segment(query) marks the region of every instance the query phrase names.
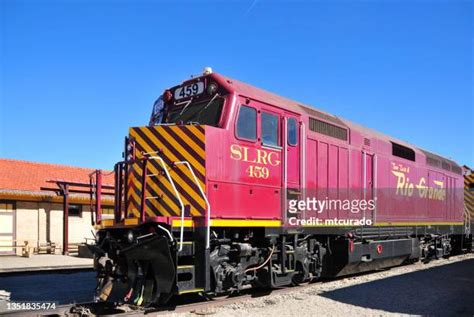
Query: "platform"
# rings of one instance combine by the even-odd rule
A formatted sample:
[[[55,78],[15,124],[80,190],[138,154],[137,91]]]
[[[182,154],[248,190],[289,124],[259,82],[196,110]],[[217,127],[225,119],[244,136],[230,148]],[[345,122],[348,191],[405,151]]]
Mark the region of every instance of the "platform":
[[[45,271],[68,270],[89,269],[93,269],[93,259],[87,258],[81,258],[73,256],[55,255],[45,254],[43,255],[36,255],[30,258],[15,256],[0,256],[0,274],[7,273],[17,273],[26,272]]]

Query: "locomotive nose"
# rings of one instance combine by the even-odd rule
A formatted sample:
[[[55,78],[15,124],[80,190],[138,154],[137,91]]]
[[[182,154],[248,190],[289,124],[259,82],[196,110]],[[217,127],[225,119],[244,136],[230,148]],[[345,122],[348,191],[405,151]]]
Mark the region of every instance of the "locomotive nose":
[[[130,129],[129,138],[133,144],[135,160],[129,164],[128,170],[129,174],[127,185],[127,216],[132,217],[140,217],[143,213],[145,217],[180,217],[185,205],[188,212],[187,216],[204,216],[206,211],[206,204],[202,194],[205,190],[205,127],[192,125],[175,126],[166,126],[138,127]]]

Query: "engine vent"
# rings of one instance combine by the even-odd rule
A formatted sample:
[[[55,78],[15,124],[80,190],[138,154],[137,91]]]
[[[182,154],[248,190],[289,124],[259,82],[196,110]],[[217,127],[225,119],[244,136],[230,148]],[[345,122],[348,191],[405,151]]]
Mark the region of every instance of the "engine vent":
[[[451,171],[451,165],[448,163],[444,161],[442,163],[442,169],[449,171]]]
[[[408,160],[415,161],[415,151],[412,149],[408,147],[392,142],[392,155],[403,158]]]
[[[438,169],[441,165],[441,161],[431,156],[426,156],[426,163],[431,166],[436,167],[438,167]]]
[[[441,168],[447,171],[452,171],[453,173],[462,174],[462,168],[453,161],[432,153],[425,150],[420,149],[426,156],[426,164],[434,167]]]
[[[462,168],[459,166],[452,164],[451,167],[452,172],[459,174],[462,174]]]
[[[348,137],[348,133],[347,129],[339,127],[335,125],[310,117],[309,120],[309,129],[312,131],[332,137],[342,140],[347,141]]]

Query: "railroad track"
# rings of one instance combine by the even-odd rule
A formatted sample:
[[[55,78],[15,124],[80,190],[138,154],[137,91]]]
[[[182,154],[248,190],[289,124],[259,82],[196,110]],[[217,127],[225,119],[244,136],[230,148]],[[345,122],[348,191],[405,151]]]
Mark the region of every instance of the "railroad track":
[[[183,295],[171,300],[170,304],[156,308],[152,307],[146,308],[127,304],[117,305],[111,303],[95,302],[91,302],[62,305],[57,306],[55,309],[40,311],[20,311],[4,313],[0,315],[9,316],[21,315],[22,316],[40,316],[44,317],[51,316],[85,316],[98,315],[105,316],[109,315],[118,316],[130,316],[151,314],[156,315],[165,315],[171,313],[194,313],[197,315],[209,315],[215,313],[215,309],[221,306],[232,304],[254,298],[277,294],[283,294],[292,292],[316,283],[307,283],[303,285],[280,288],[270,290],[254,289],[248,289],[225,296],[213,297],[212,298],[195,294]],[[320,281],[318,283],[325,283]]]
[[[432,268],[431,265],[416,268],[412,265],[404,265],[387,269],[362,273],[351,276],[302,284],[298,286],[294,286],[269,290],[255,289],[246,289],[237,294],[232,294],[228,296],[224,296],[209,298],[195,294],[183,295],[172,300],[169,305],[164,306],[157,308],[146,308],[129,305],[115,305],[108,303],[86,303],[62,305],[53,310],[41,311],[16,312],[17,315],[26,316],[83,316],[98,315],[131,316],[151,314],[156,315],[164,315],[172,313],[193,313],[197,315],[210,315],[215,313],[220,307],[242,302],[247,300],[254,299],[271,295],[282,295],[300,291],[306,288],[351,278],[361,279],[362,284],[365,277],[389,271],[395,271],[395,275]],[[431,262],[437,266],[452,263],[452,261],[441,260]],[[455,261],[461,261],[468,257],[461,255],[450,257]],[[16,315],[13,312],[5,315]],[[375,278],[384,278],[384,276],[376,277]]]

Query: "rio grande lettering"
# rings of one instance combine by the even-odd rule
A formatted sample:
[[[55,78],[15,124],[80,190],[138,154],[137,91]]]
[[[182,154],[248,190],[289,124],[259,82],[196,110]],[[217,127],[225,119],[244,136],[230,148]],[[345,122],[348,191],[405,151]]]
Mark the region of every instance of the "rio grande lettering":
[[[444,182],[434,180],[433,182],[438,188],[428,186],[426,183],[426,179],[423,177],[420,178],[418,184],[411,182],[409,178],[403,172],[392,170],[392,173],[397,177],[396,192],[397,195],[412,197],[415,190],[415,188],[420,198],[425,198],[437,200],[444,200],[446,193],[444,188]]]

